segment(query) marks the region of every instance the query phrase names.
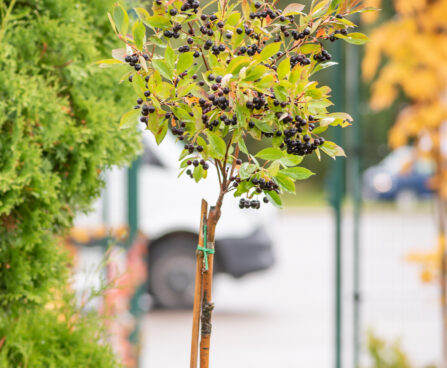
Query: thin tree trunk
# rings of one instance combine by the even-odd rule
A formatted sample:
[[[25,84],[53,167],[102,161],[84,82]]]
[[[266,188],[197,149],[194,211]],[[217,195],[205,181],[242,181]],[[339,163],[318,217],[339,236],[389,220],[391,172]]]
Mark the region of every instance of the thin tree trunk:
[[[211,330],[212,326],[211,322],[214,305],[212,301],[212,282],[213,276],[214,254],[212,253],[208,255],[208,270],[203,271],[203,294],[202,301],[201,330],[200,353],[200,368],[209,368],[209,358],[210,346]],[[221,192],[215,206],[210,209],[207,221],[207,247],[214,250],[215,240],[215,230],[221,214],[221,208],[223,201],[224,191]]]
[[[190,368],[197,368],[199,335],[200,323],[202,292],[202,286],[203,282],[202,278],[203,262],[203,253],[199,251],[196,251],[196,266],[195,285],[194,298],[193,315],[192,336],[191,345]],[[202,200],[200,226],[198,244],[202,248],[204,244],[204,233],[203,228],[207,221],[208,203],[204,200]]]

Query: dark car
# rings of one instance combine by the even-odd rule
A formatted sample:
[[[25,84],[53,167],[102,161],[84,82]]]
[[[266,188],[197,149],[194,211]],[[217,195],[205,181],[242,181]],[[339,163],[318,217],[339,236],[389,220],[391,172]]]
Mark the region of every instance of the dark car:
[[[377,165],[369,168],[363,173],[363,190],[365,198],[377,200],[394,200],[401,204],[413,202],[418,199],[429,197],[433,193],[428,182],[434,171],[434,166],[432,160],[416,157],[414,148],[405,146],[392,152]]]

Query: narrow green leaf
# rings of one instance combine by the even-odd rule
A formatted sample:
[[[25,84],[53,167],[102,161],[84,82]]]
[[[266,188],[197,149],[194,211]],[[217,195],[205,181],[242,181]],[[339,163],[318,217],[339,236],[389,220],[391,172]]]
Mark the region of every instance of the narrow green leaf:
[[[155,138],[158,145],[163,141],[167,133],[168,128],[168,124],[163,118],[163,116],[158,115],[155,113],[149,115],[148,129],[152,132]]]
[[[272,191],[265,191],[264,193],[269,200],[275,207],[282,208],[282,202],[281,198],[276,192]]]
[[[295,184],[293,180],[289,177],[280,172],[274,177],[276,182],[282,190],[292,193],[295,193]]]
[[[285,154],[285,157],[280,160],[281,163],[285,166],[294,166],[298,165],[302,162],[303,158],[303,156],[298,156],[289,154]]]
[[[146,29],[143,23],[139,20],[137,20],[134,24],[132,28],[132,32],[135,44],[137,48],[141,51],[143,48],[145,33]]]
[[[292,167],[290,168],[284,169],[279,171],[279,173],[286,175],[295,180],[303,180],[308,178],[313,175],[315,174],[308,169],[303,167]]]
[[[209,150],[210,154],[213,158],[222,159],[224,158],[226,150],[226,146],[225,142],[222,138],[217,135],[212,133],[207,134],[210,145],[209,146]]]
[[[256,170],[257,168],[257,166],[253,164],[248,164],[250,163],[246,162],[242,164],[239,170],[239,175],[242,180],[248,179]]]
[[[121,35],[126,36],[128,29],[129,23],[129,19],[128,15],[126,11],[121,5],[117,3],[114,7],[113,12],[113,18],[118,29]]]
[[[165,61],[161,59],[153,59],[152,62],[153,67],[163,76],[167,79],[172,80],[173,76],[173,70],[170,68],[169,67]]]
[[[150,16],[149,12],[146,9],[138,7],[134,9],[140,19],[143,21],[147,20]]]
[[[146,90],[145,86],[145,82],[141,76],[137,73],[136,72],[133,76],[132,84],[135,91],[139,97],[144,98],[144,91]]]
[[[168,18],[163,16],[158,15],[154,15],[149,17],[143,21],[148,25],[153,28],[158,28],[165,29],[171,27],[171,24]]]
[[[256,127],[260,130],[265,133],[272,133],[273,131],[272,127],[266,122],[262,120],[257,119],[253,119],[253,123],[254,122]]]
[[[180,55],[178,59],[177,66],[176,68],[177,72],[177,73],[181,73],[191,67],[194,62],[193,52],[186,52],[181,54]]]
[[[284,152],[277,148],[275,148],[269,147],[271,148],[266,148],[257,153],[256,156],[264,160],[275,160],[280,159],[284,157]]]
[[[261,61],[265,61],[266,60],[277,53],[280,49],[281,45],[281,42],[275,42],[277,43],[273,43],[266,46],[264,48],[261,52],[259,60]]]
[[[193,177],[196,183],[200,181],[202,179],[203,175],[203,167],[200,165],[198,165],[198,166],[194,168],[193,173]]]
[[[240,150],[244,153],[248,155],[249,154],[244,139],[241,137],[238,142]]]
[[[353,33],[349,33],[349,34],[345,36],[341,34],[335,34],[335,37],[342,39],[343,39],[347,42],[352,44],[359,45],[365,44],[370,39],[364,34],[356,32],[355,32]]]
[[[99,67],[103,68],[107,68],[112,66],[114,65],[121,64],[119,65],[125,64],[124,62],[114,59],[105,59],[97,61],[96,60],[95,64],[99,64]]]
[[[278,77],[279,79],[283,79],[287,76],[290,71],[290,58],[288,57],[282,61],[279,65],[277,69]]]
[[[122,116],[120,120],[119,129],[125,129],[135,127],[137,126],[139,117],[140,115],[140,110],[138,109],[134,109],[127,112],[123,115]]]
[[[343,149],[339,146],[333,142],[327,141],[322,145],[318,147],[324,152],[331,157],[335,159],[336,156],[346,156],[346,155]]]
[[[172,48],[168,45],[166,48],[165,53],[165,61],[167,65],[170,69],[174,69],[175,68],[175,64],[176,56]]]

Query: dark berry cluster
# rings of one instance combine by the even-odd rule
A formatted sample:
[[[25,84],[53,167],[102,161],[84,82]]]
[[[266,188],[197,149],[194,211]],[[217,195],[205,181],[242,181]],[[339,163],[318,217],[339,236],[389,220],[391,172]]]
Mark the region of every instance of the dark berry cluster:
[[[317,54],[314,55],[314,60],[321,62],[327,61],[331,60],[332,56],[332,55],[325,50],[322,50],[321,53]]]
[[[193,165],[195,167],[199,166],[199,164],[201,165],[204,170],[208,170],[209,166],[209,164],[203,159],[197,160],[199,159],[194,159],[196,160],[188,160],[187,163],[188,166]]]
[[[248,208],[259,209],[260,207],[260,201],[255,199],[250,200],[248,199],[241,198],[239,202],[239,208],[242,209],[246,208],[247,210]]]
[[[125,59],[124,59],[126,63],[127,63],[137,71],[141,70],[142,67],[140,63],[139,56],[140,55],[133,53],[135,54],[130,55],[126,55]],[[142,54],[142,58],[143,56],[145,60],[149,60],[149,56],[146,54]]]
[[[325,142],[324,138],[313,138],[305,132],[306,129],[309,134],[314,129],[315,125],[313,121],[315,121],[313,116],[309,115],[308,122],[299,116],[296,116],[295,119],[288,119],[289,123],[289,127],[283,131],[284,140],[280,147],[286,147],[287,153],[301,156],[312,153],[316,148]]]
[[[241,198],[239,202],[239,208],[242,209],[249,209],[247,208],[259,209],[261,204],[259,200],[251,199],[253,200]],[[267,197],[264,197],[263,200],[264,203],[269,203],[269,201]]]
[[[192,9],[194,13],[197,13],[200,6],[200,2],[196,0],[187,0],[186,3],[185,1],[181,7],[181,11],[184,12],[185,12]]]

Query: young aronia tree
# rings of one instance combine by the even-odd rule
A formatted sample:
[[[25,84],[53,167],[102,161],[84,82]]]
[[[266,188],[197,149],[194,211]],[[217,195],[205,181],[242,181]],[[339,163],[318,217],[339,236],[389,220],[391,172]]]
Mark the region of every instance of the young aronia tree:
[[[121,81],[130,81],[136,93],[136,105],[121,117],[120,128],[134,128],[138,121],[145,124],[160,145],[169,130],[183,148],[179,161],[180,175],[187,175],[197,182],[207,177],[208,170],[216,169],[219,180],[218,197],[215,205],[208,212],[206,202],[202,208],[196,294],[194,313],[193,341],[191,367],[196,365],[196,337],[201,309],[202,338],[200,353],[201,367],[208,367],[210,324],[212,307],[211,290],[215,228],[220,216],[224,196],[230,192],[240,198],[240,209],[260,209],[261,201],[282,207],[281,194],[295,191],[295,181],[309,178],[313,173],[300,165],[306,155],[315,154],[319,157],[323,153],[333,158],[344,155],[344,150],[321,135],[331,126],[349,126],[352,119],[347,113],[329,113],[331,89],[311,79],[318,71],[336,64],[325,47],[329,43],[341,39],[354,44],[362,44],[368,40],[364,34],[349,31],[357,26],[346,18],[354,13],[371,10],[362,6],[361,0],[314,0],[305,14],[305,5],[292,3],[282,10],[276,6],[276,2],[219,0],[201,4],[197,0],[175,1],[155,0],[150,11],[144,8],[135,8],[128,13],[118,2],[109,17],[116,34],[125,44],[125,48],[112,51],[113,59],[98,61],[102,66],[123,65],[128,68]],[[249,138],[264,141],[267,147],[255,153],[249,151],[246,144]]]

